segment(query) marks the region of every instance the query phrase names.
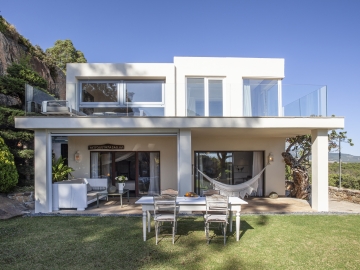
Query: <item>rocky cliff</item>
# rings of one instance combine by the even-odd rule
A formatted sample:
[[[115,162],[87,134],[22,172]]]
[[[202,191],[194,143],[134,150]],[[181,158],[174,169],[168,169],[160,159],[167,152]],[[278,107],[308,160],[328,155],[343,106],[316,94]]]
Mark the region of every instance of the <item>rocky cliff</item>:
[[[60,99],[66,99],[66,79],[65,75],[59,68],[55,67],[51,75],[49,67],[35,56],[31,56],[30,63],[33,69],[40,75],[48,82],[48,91],[53,94]],[[6,74],[7,67],[13,62],[19,63],[17,62],[28,53],[29,49],[24,45],[19,44],[18,42],[0,32],[0,75]]]

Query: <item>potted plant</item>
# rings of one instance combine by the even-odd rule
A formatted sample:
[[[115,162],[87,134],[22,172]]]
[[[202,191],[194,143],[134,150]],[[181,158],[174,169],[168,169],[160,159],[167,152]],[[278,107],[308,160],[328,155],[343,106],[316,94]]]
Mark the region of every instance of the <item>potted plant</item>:
[[[126,176],[123,175],[115,177],[115,179],[118,183],[118,187],[119,193],[122,193],[123,191],[123,189],[125,185],[125,181],[129,180],[128,179]]]

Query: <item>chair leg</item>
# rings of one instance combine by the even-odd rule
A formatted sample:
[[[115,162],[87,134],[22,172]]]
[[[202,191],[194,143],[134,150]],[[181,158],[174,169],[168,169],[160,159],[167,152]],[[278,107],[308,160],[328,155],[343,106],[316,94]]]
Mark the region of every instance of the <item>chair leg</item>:
[[[159,222],[155,221],[155,227],[156,241],[156,246],[158,243],[158,223]]]
[[[224,245],[226,245],[226,233],[227,225],[225,222],[224,227],[224,231],[223,229],[224,237]]]

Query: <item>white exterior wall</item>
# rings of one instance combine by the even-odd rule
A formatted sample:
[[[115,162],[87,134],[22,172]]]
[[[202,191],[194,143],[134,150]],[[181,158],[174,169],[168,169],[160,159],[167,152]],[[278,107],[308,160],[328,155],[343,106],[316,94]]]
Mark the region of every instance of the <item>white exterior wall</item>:
[[[200,57],[174,57],[174,63],[176,70],[176,76],[177,88],[176,93],[177,107],[177,116],[186,116],[186,77],[211,77],[224,78],[224,116],[243,116],[243,79],[251,78],[255,79],[259,78],[276,79],[280,79],[284,78],[284,59],[258,58],[232,58]]]
[[[170,63],[128,63],[124,64],[98,63],[73,63],[67,65],[66,84],[67,82],[66,93],[66,97],[72,105],[72,107],[78,109],[80,95],[79,80],[123,80],[121,79],[135,80],[158,79],[165,80],[165,116],[175,116],[175,71],[174,64]],[[74,84],[76,87],[78,93],[74,94]]]
[[[223,138],[220,134],[219,137],[211,137],[207,138],[195,137],[192,138],[192,145],[193,153],[196,151],[264,151],[265,165],[267,164],[270,151],[273,155],[275,161],[270,164],[265,171],[265,184],[264,188],[265,192],[265,196],[274,191],[280,195],[285,195],[285,172],[283,159],[280,153],[284,152],[285,138],[258,138],[254,139],[244,138]],[[194,175],[192,178],[192,186],[194,186]],[[192,162],[194,165],[194,153],[192,156]]]

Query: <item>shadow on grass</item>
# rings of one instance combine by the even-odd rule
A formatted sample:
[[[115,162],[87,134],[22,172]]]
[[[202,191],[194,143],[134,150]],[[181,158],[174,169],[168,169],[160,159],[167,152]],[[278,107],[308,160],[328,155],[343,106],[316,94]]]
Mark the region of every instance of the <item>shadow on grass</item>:
[[[205,228],[204,221],[197,217],[180,217],[178,220],[177,232],[175,238],[175,243],[179,241],[183,237],[188,237],[197,232],[203,231],[204,235],[204,243],[206,243]],[[218,226],[210,227],[210,236],[211,240],[215,238],[219,238],[223,242],[223,237],[222,230]],[[254,229],[249,223],[244,220],[240,221],[240,229],[239,242],[247,231]],[[172,239],[171,229],[167,228],[164,228],[159,237],[159,244],[163,240],[167,240],[171,241]],[[236,239],[236,225],[233,221],[232,232],[231,232],[228,224],[227,231],[227,242],[230,236]],[[151,235],[148,235],[148,239],[155,238],[155,234],[152,227]],[[263,217],[266,219],[266,216]]]

